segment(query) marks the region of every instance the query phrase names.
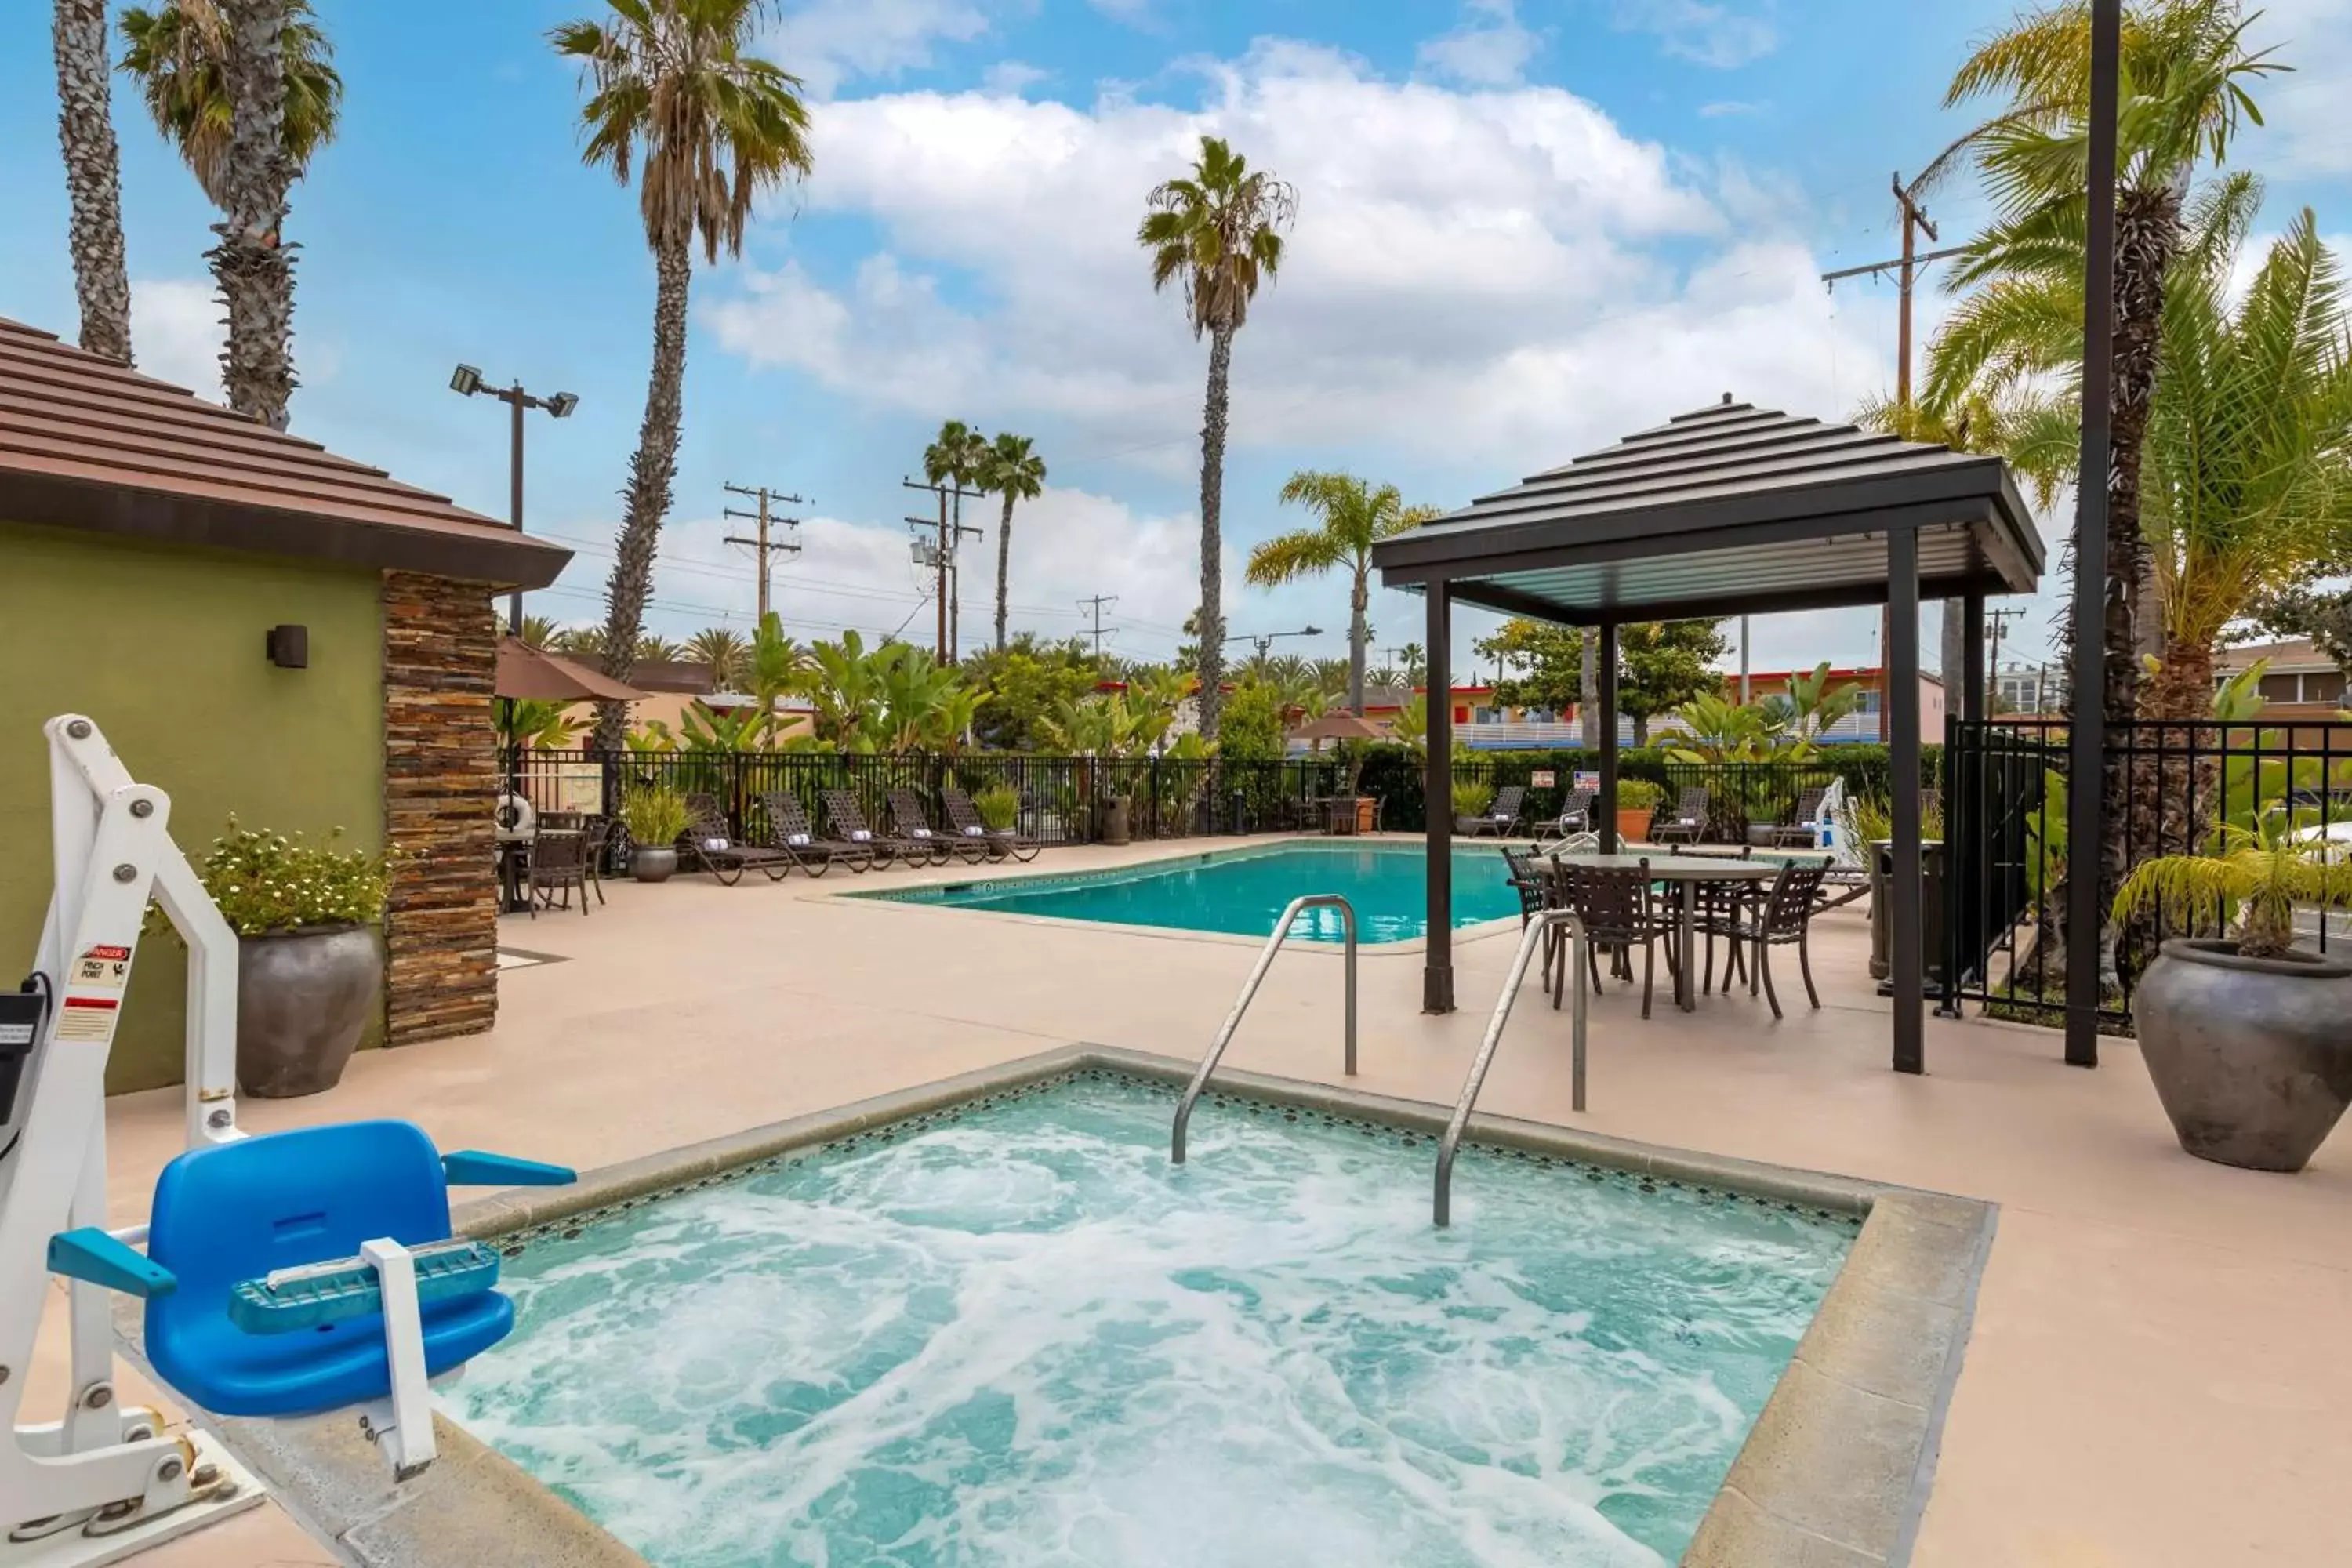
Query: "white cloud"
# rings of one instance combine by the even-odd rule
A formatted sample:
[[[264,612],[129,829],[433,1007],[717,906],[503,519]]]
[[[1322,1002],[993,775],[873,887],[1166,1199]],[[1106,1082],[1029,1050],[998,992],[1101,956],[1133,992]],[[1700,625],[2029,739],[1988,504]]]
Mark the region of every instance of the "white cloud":
[[[224,403],[219,357],[226,341],[225,311],[209,279],[143,279],[131,284],[132,336],[138,369],[142,374],[184,388],[213,403]]]
[[[968,43],[988,32],[992,17],[980,0],[805,0],[782,16],[775,56],[806,81],[816,96],[828,96],[845,81],[859,76],[891,76],[904,70],[932,66],[936,43]]]
[[[1771,52],[1778,47],[1778,31],[1769,21],[1726,0],[1615,0],[1615,25],[1622,30],[1648,32],[1658,36],[1667,54],[1721,69],[1738,67]]]
[[[1543,45],[1540,36],[1523,26],[1517,17],[1515,0],[1465,0],[1466,19],[1453,31],[1421,44],[1416,55],[1420,66],[1433,74],[1474,86],[1510,86],[1521,82],[1526,67]]]
[[[1028,87],[1050,79],[1053,73],[1017,59],[1006,59],[992,64],[983,74],[982,83],[983,90],[992,95],[1017,97],[1022,95]]]
[[[1467,466],[1549,461],[1728,390],[1809,411],[1836,411],[1870,380],[1884,346],[1832,321],[1808,256],[1736,168],[1699,168],[1625,134],[1594,106],[1556,87],[1472,92],[1381,80],[1350,58],[1297,45],[1260,45],[1240,61],[1202,64],[1211,89],[1198,111],[1112,97],[1087,109],[974,94],[900,93],[831,104],[814,129],[822,176],[804,192],[807,205],[873,219],[886,247],[845,278],[751,268],[702,310],[721,346],[761,364],[796,367],[843,395],[930,416],[949,406],[993,421],[1042,414],[1081,436],[1088,457],[1124,456],[1177,473],[1191,462],[1202,361],[1175,298],[1153,299],[1132,236],[1144,191],[1183,166],[1202,132],[1223,134],[1298,186],[1301,214],[1278,282],[1261,297],[1235,353],[1235,440],[1246,447],[1387,443]],[[1720,249],[1735,226],[1752,237]]]
[[[2276,58],[2294,70],[2252,83],[2249,89],[2263,108],[2266,129],[2241,131],[2267,173],[2311,177],[2340,176],[2352,173],[2352,139],[2344,130],[2341,97],[2347,79],[2352,79],[2352,0],[2264,0],[2261,16],[2249,33],[2250,47],[2276,49]]]
[[[1704,118],[1744,117],[1760,113],[1766,106],[1762,103],[1738,100],[1720,100],[1703,104],[1697,112]]]

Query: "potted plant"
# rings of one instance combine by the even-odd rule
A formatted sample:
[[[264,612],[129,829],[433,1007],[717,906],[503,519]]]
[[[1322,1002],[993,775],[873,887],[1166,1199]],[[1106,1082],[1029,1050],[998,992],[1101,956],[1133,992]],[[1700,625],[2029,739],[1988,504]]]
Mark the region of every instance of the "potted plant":
[[[2121,886],[2113,912],[2118,923],[2149,913],[2189,930],[2220,913],[2221,933],[2234,921],[2237,936],[2171,938],[2137,983],[2131,1006],[2141,1054],[2183,1149],[2200,1158],[2254,1170],[2301,1171],[2352,1101],[2352,964],[2294,946],[2297,907],[2326,910],[2352,905],[2352,865],[2344,844],[2318,833],[2304,838],[2284,824],[2257,830],[2223,823],[2213,854],[2166,856],[2139,864]]]
[[[1008,832],[1015,827],[1021,805],[1020,794],[1010,784],[1000,782],[980,790],[971,796],[973,805],[979,814],[984,826],[992,833]]]
[[[1651,781],[1635,778],[1622,778],[1617,784],[1616,831],[1620,845],[1646,840],[1655,811],[1663,797],[1663,788]]]
[[[630,868],[634,879],[653,884],[667,880],[676,871],[677,861],[676,842],[688,824],[684,801],[677,792],[662,786],[640,786],[628,791],[624,799],[620,819],[633,844]]]
[[[373,1018],[380,1016],[384,969],[381,935],[388,883],[385,856],[335,847],[339,828],[326,844],[240,827],[233,817],[199,868],[200,879],[239,939],[237,1078],[242,1093],[261,1098],[290,1098],[333,1088]]]
[[[1485,817],[1496,794],[1494,784],[1484,780],[1455,778],[1451,784],[1451,798],[1453,813],[1457,822],[1466,818]]]

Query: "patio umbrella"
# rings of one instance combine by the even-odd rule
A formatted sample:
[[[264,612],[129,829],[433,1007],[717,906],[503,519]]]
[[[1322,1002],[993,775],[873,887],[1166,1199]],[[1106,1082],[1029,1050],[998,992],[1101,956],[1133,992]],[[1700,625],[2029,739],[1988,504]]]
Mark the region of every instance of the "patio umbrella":
[[[636,700],[646,694],[582,664],[535,648],[519,637],[509,634],[499,637],[494,690],[498,697],[525,700]]]
[[[1350,711],[1341,710],[1326,715],[1290,733],[1289,739],[1318,742],[1327,740],[1379,740],[1386,738],[1386,731]]]

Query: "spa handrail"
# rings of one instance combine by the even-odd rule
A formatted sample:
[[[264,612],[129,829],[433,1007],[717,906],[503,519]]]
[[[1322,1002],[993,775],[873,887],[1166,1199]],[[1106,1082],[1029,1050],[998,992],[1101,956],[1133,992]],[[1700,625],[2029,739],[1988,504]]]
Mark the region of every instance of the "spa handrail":
[[[1573,910],[1547,910],[1528,921],[1501,993],[1440,1145],[1435,1173],[1433,1221],[1439,1228],[1450,1225],[1450,1182],[1457,1149],[1496,1050],[1534,951],[1552,925],[1566,924],[1570,939],[1559,961],[1568,967],[1563,982],[1571,991],[1571,1109],[1581,1113],[1586,1100],[1587,997],[1583,976],[1585,933]]]
[[[1345,938],[1344,1070],[1351,1078],[1357,1071],[1357,920],[1350,901],[1340,894],[1319,894],[1298,897],[1288,904],[1258,957],[1240,994],[1183,1094],[1174,1118],[1171,1137],[1171,1161],[1181,1165],[1186,1158],[1186,1131],[1191,1114],[1276,954],[1286,940],[1297,916],[1310,908],[1331,907],[1341,910]]]

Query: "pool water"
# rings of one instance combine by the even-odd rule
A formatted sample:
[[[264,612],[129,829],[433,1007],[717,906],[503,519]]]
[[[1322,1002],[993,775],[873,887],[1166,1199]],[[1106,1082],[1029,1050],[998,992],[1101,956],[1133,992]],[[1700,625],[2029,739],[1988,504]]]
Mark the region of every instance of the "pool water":
[[[1285,906],[1303,894],[1339,893],[1349,897],[1356,913],[1360,943],[1412,940],[1426,935],[1425,851],[1417,844],[1307,843],[1193,856],[1105,871],[1031,879],[1006,879],[867,894],[888,900],[987,910],[1072,920],[1261,936],[1270,934]],[[1458,848],[1454,855],[1453,924],[1457,928],[1516,916],[1521,908],[1500,851],[1490,847]],[[1343,939],[1343,922],[1336,908],[1305,910],[1293,931],[1297,936],[1336,942]]]
[[[1622,1568],[1673,1563],[1684,1550],[1851,1244],[1852,1220],[1474,1146],[1457,1169],[1454,1226],[1429,1225],[1429,1138],[1215,1097],[1195,1112],[1188,1165],[1167,1161],[1172,1089],[1092,1072],[770,1163],[738,1179],[530,1237],[505,1265],[519,1328],[446,1393],[452,1414],[660,1568],[805,1564],[817,1568],[1252,1568],[1307,1562],[1359,1568]]]

